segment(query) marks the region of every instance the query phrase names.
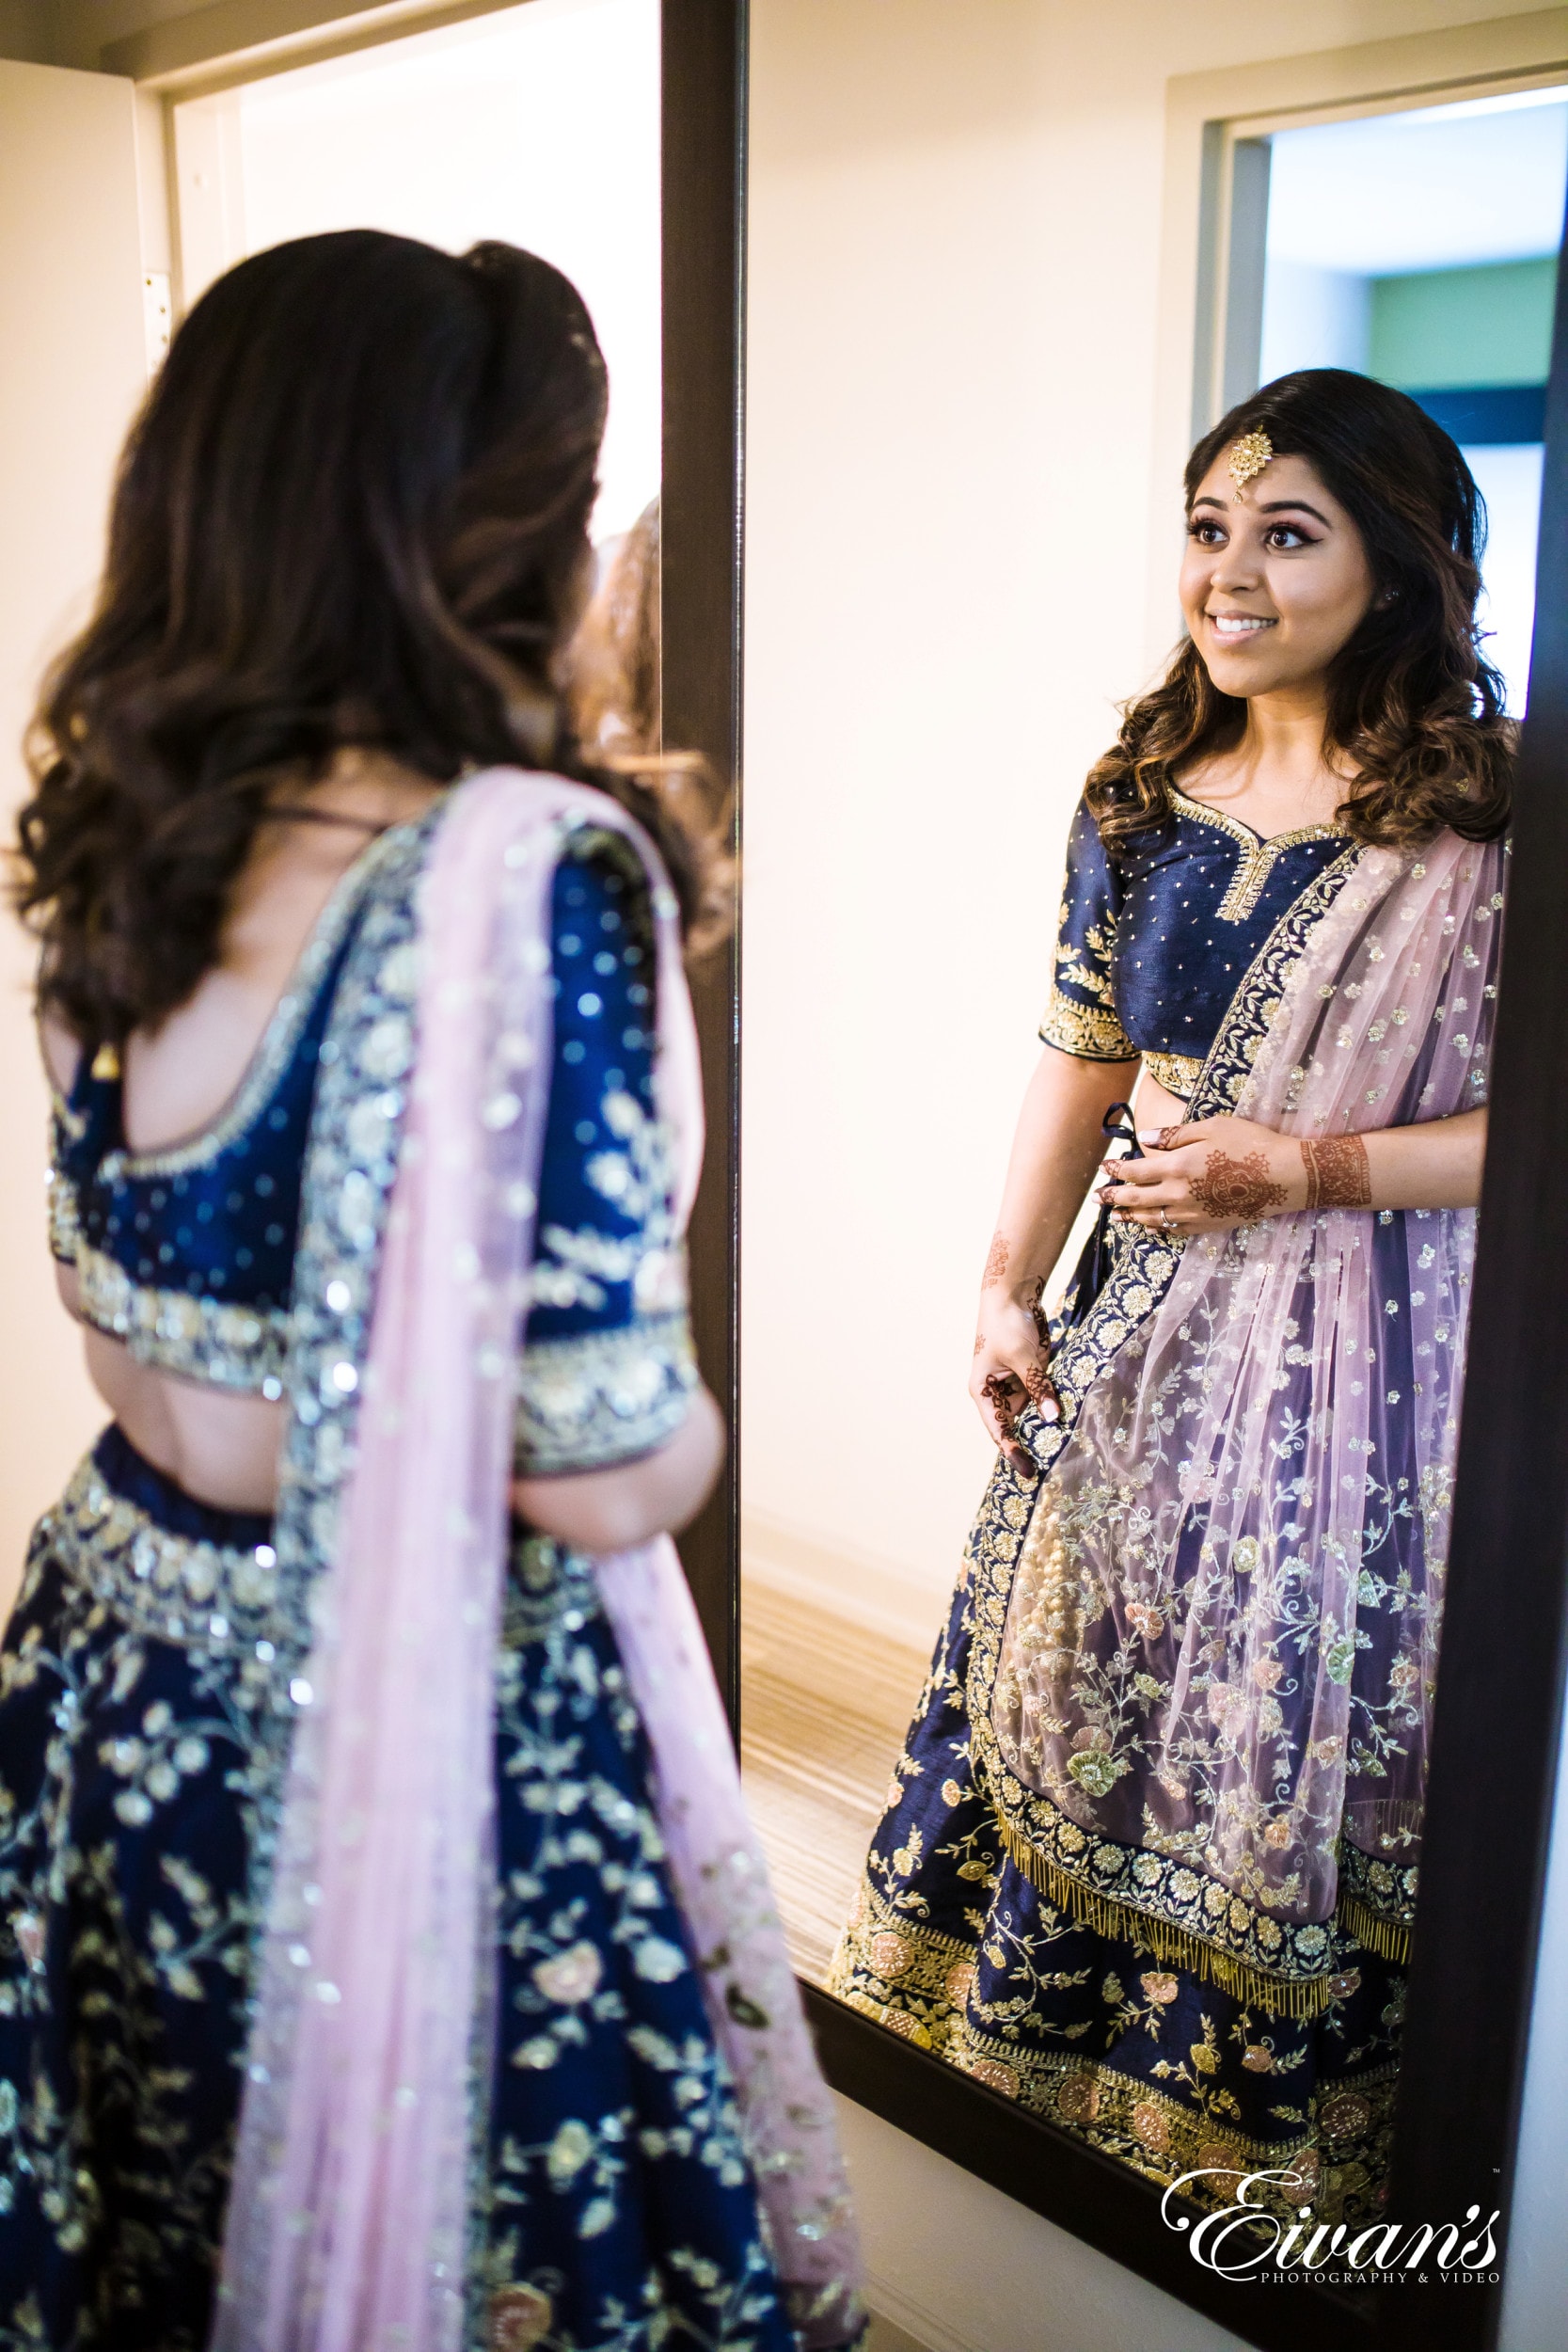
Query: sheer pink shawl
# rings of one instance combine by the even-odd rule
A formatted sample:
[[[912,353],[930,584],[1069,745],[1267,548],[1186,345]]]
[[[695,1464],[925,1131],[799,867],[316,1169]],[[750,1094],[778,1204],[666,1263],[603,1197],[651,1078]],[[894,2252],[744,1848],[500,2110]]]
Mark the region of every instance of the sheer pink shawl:
[[[1113,1883],[1114,1845],[1143,1850],[1130,1875],[1204,1937],[1246,1931],[1264,1969],[1320,1971],[1333,1964],[1319,1927],[1336,1911],[1344,1841],[1401,1866],[1418,1853],[1468,1308],[1474,1211],[1373,1214],[1330,1207],[1189,1241],[1170,1287],[1088,1392],[1074,1431],[1043,1481],[1010,1597],[991,1709],[996,1740],[1008,1770],[1073,1824],[1085,1885]],[[1449,1117],[1484,1104],[1500,942],[1505,848],[1443,834],[1418,854],[1365,850],[1288,974],[1235,1109],[1285,1135],[1325,1136]]]
[[[613,802],[560,779],[495,771],[453,792],[420,884],[415,1083],[387,1230],[367,1361],[329,1366],[325,1377],[362,1392],[356,1459],[320,1566],[259,1977],[213,2346],[215,2352],[457,2352],[465,2337],[470,2166],[481,2147],[491,2058],[494,1886],[493,1675],[507,1552],[515,1336],[525,1304],[550,1060],[548,911],[562,827],[590,822],[631,836],[653,875],[658,943],[659,1091],[682,1167],[681,1217],[689,1211],[701,1154],[701,1084],[673,898],[648,843]],[[664,1538],[598,1565],[598,1584],[652,1747],[656,1803],[716,2037],[736,2080],[771,2254],[804,2345],[839,2344],[857,2327],[857,2256],[830,2096],[817,2069],[705,1649],[673,1546]]]

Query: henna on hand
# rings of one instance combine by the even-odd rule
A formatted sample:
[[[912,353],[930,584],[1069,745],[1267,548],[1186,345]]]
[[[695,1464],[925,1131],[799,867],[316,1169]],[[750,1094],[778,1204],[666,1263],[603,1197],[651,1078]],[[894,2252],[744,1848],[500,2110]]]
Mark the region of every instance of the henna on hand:
[[[982,1383],[982,1393],[991,1406],[1004,1441],[1012,1440],[1016,1435],[1016,1419],[1012,1408],[1011,1392],[1016,1385],[1012,1376],[992,1374]]]
[[[1031,1295],[1026,1303],[1026,1310],[1033,1321],[1042,1347],[1048,1345],[1049,1336],[1047,1321],[1042,1303],[1046,1277],[1042,1275],[1036,1279]]]
[[[1300,1146],[1307,1171],[1308,1211],[1322,1207],[1365,1208],[1371,1204],[1369,1157],[1363,1140],[1357,1134],[1315,1140],[1303,1139]]]
[[[977,1356],[981,1353],[985,1343],[983,1334],[976,1333],[974,1343],[973,1355]]]
[[[1191,1181],[1190,1191],[1195,1204],[1207,1216],[1223,1222],[1250,1223],[1261,1216],[1268,1209],[1284,1205],[1288,1197],[1284,1187],[1271,1180],[1266,1155],[1259,1151],[1238,1158],[1220,1151],[1210,1152],[1202,1173]]]
[[[1010,1244],[1000,1231],[994,1233],[990,1243],[983,1275],[983,1288],[989,1289],[999,1285],[1006,1279],[1010,1258]]]

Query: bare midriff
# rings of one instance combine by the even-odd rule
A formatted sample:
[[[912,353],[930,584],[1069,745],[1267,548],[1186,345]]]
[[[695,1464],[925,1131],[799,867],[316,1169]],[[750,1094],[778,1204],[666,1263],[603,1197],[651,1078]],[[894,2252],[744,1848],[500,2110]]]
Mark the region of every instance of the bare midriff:
[[[284,1406],[257,1396],[238,1395],[181,1378],[135,1360],[122,1343],[84,1325],[86,1365],[94,1386],[135,1449],[189,1495],[212,1505],[240,1511],[270,1513],[276,1500]],[[66,1306],[74,1312],[77,1278],[72,1266],[56,1267],[60,1292]]]
[[[1136,1125],[1140,1134],[1158,1128],[1180,1125],[1189,1117],[1189,1105],[1152,1078],[1146,1069],[1142,1075],[1135,1093],[1134,1111]]]
[[[280,795],[311,803],[327,823],[277,823],[259,841],[238,883],[217,961],[188,999],[150,1034],[137,1032],[126,1053],[126,1138],[136,1152],[160,1150],[198,1131],[232,1095],[313,927],[336,884],[376,833],[422,815],[440,791],[427,779],[373,752],[347,751],[323,783]],[[185,1379],[136,1360],[120,1341],[84,1324],[87,1370],[95,1387],[135,1451],[195,1499],[221,1508],[265,1513],[276,1503],[284,1405]],[[44,1053],[55,1085],[69,1089],[75,1064],[75,1044],[45,1025]],[[73,1266],[56,1266],[58,1288],[68,1311],[77,1313],[78,1279]]]

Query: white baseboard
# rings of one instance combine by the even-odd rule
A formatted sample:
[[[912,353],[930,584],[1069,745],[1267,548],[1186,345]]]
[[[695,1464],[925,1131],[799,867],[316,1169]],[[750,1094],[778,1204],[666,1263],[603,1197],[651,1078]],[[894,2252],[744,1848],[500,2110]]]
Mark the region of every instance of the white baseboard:
[[[890,1563],[847,1547],[832,1546],[764,1512],[741,1511],[741,1574],[784,1594],[927,1657],[944,1618],[952,1588],[917,1581]]]
[[[866,2301],[874,2315],[868,2352],[903,2352],[906,2344],[911,2352],[984,2352],[984,2348],[967,2338],[958,2337],[940,2318],[904,2294],[893,2282],[870,2273],[866,2281]]]
[[[934,2352],[934,2347],[911,2335],[888,2313],[873,2308],[870,2312],[870,2327],[864,2352]]]

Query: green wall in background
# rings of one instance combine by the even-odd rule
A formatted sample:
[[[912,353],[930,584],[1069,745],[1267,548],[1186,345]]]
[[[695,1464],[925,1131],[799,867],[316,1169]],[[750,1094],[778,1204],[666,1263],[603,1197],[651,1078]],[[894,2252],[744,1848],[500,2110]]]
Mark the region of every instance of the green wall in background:
[[[1373,278],[1370,284],[1369,373],[1403,389],[1429,389],[1542,382],[1547,378],[1557,268],[1555,256],[1514,262]]]

